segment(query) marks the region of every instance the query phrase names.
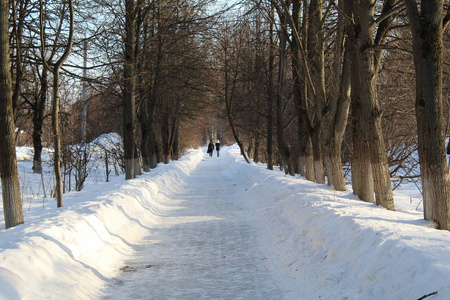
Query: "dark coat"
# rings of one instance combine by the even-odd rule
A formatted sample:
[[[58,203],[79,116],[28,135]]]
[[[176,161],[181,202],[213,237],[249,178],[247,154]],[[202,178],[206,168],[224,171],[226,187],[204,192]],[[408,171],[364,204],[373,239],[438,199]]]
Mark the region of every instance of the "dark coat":
[[[214,149],[214,144],[213,143],[209,143],[208,148],[208,153],[213,151]]]
[[[215,146],[216,146],[216,150],[219,151],[220,149],[220,143],[216,143]]]

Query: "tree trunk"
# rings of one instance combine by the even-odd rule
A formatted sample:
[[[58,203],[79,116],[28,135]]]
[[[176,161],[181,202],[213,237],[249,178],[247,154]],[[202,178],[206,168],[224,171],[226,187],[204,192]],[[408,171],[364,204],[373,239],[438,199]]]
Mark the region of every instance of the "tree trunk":
[[[156,168],[159,161],[158,156],[159,158],[159,150],[157,142],[153,132],[151,134],[151,138],[149,141],[149,156],[150,168],[152,169]]]
[[[269,40],[270,44],[269,46],[268,71],[267,94],[267,127],[266,148],[267,169],[273,170],[273,110],[274,88],[274,46],[275,48],[274,39],[274,25],[272,21],[271,21],[270,25]],[[272,17],[269,19],[273,20],[274,11],[272,6],[270,13]]]
[[[136,161],[135,152],[135,131],[136,115],[135,92],[135,38],[136,34],[135,21],[135,0],[127,0],[125,3],[125,12],[126,16],[125,20],[124,61],[124,79],[123,102],[123,126],[124,148],[125,176],[126,180],[135,178],[135,167],[134,165]]]
[[[142,100],[148,102],[143,105],[141,103],[141,111],[146,110],[140,115],[139,121],[141,125],[142,141],[141,152],[142,154],[144,171],[148,172],[152,169],[156,168],[158,162],[157,160],[156,141],[153,133],[154,121],[154,112],[156,105],[156,101],[152,100],[154,98]]]
[[[370,160],[368,145],[368,138],[362,126],[362,103],[360,91],[359,62],[357,58],[358,52],[356,42],[355,26],[352,26],[352,31],[348,33],[349,39],[349,46],[350,56],[352,57],[351,64],[351,101],[352,123],[353,151],[352,149],[352,164],[351,168],[352,174],[352,183],[353,193],[358,196],[361,200],[372,203],[375,201],[374,196],[372,170]],[[354,1],[346,1],[348,12],[355,7]]]
[[[134,164],[134,171],[135,175],[142,175],[142,171],[141,169],[139,157],[139,153],[137,145],[135,143],[134,152],[135,161]]]
[[[442,90],[443,36],[443,0],[421,1],[420,12],[419,12],[415,1],[407,0],[406,2],[413,39],[413,50],[416,75],[416,115],[418,130],[418,149],[423,191],[424,218],[428,220],[435,220],[441,229],[450,230],[450,200],[449,171],[446,163],[445,142],[443,131]]]
[[[350,102],[350,52],[348,48],[349,40],[344,38],[344,32],[348,32],[349,28],[350,24],[345,25],[345,22],[349,23],[341,13],[338,17],[338,25],[334,50],[333,73],[333,78],[329,94],[329,106],[324,110],[323,121],[323,139],[324,161],[329,185],[333,186],[337,191],[345,191],[345,183],[341,158],[341,148],[347,124]],[[344,10],[344,1],[342,0],[338,3],[340,9]]]
[[[292,59],[294,82],[294,88],[293,90],[296,103],[297,121],[297,132],[299,147],[297,161],[299,174],[300,174],[310,181],[315,181],[314,163],[310,131],[311,133],[309,121],[307,114],[306,93],[306,86],[303,77],[305,73],[303,64],[301,62],[301,54],[298,46],[292,46]]]
[[[260,134],[256,137],[255,142],[254,158],[254,162],[256,163],[259,162],[259,156],[260,140]]]
[[[148,115],[148,106],[145,98],[141,103],[138,115],[138,119],[141,129],[141,150],[143,170],[145,172],[150,172],[150,160],[149,141],[151,137],[151,131],[148,124],[150,119]]]
[[[230,127],[232,131],[233,136],[240,149],[241,153],[248,164],[249,162],[250,164],[250,160],[247,155],[244,149],[244,146],[242,142],[239,137],[239,135],[236,129],[232,118],[231,111],[228,104],[226,105],[227,109],[227,115]]]
[[[381,123],[381,111],[379,106],[377,90],[377,81],[379,61],[377,61],[377,52],[372,48],[375,44],[374,37],[374,28],[373,21],[375,13],[375,7],[368,2],[362,2],[358,7],[358,16],[356,25],[360,30],[356,38],[358,67],[359,85],[351,88],[359,89],[361,112],[358,116],[361,122],[361,129],[367,135],[368,143],[368,150],[372,172],[376,203],[390,210],[395,210],[388,163]]]
[[[60,82],[59,78],[60,78],[59,68],[55,68],[53,71],[53,89],[52,112],[52,133],[53,137],[54,157],[54,173],[56,182],[55,183],[55,194],[57,202],[57,207],[63,207],[63,189],[61,169],[61,138],[59,117],[60,97],[59,95],[60,91],[59,86]]]
[[[48,81],[48,71],[43,67],[40,81],[41,85],[39,95],[37,95],[35,103],[33,109],[33,135],[32,133],[34,151],[33,164],[33,168],[32,166],[33,173],[42,174],[42,158],[41,160],[43,146],[42,145],[43,124],[45,109],[45,105],[47,97]]]
[[[291,152],[285,140],[284,131],[284,116],[283,95],[283,90],[284,74],[286,55],[286,36],[284,31],[280,31],[280,46],[279,65],[276,98],[276,114],[277,118],[276,123],[276,135],[278,147],[282,162],[284,166],[286,174],[293,176],[295,176]]]
[[[247,150],[247,154],[250,158],[252,156],[253,146],[253,139],[250,139],[249,143],[248,144]]]
[[[179,121],[175,122],[174,127],[172,131],[173,136],[172,137],[172,158],[173,160],[177,160],[180,158],[179,149]]]
[[[142,160],[143,170],[145,172],[149,172],[150,170],[150,160],[149,141],[151,134],[151,133],[145,123],[140,122],[141,124],[141,136],[142,134],[141,149]]]
[[[294,85],[293,90],[296,105],[297,121],[297,137],[299,145],[297,157],[297,171],[309,181],[315,181],[314,162],[311,135],[312,131],[308,111],[307,93],[308,89],[306,82],[307,72],[305,53],[302,53],[302,43],[307,40],[306,33],[308,27],[307,18],[303,18],[303,22],[301,25],[301,1],[293,1],[291,26],[294,28],[293,32],[295,33],[290,44],[291,46],[292,68]],[[305,15],[306,9],[306,5],[303,12]]]
[[[312,134],[311,138],[312,142],[314,163],[315,181],[321,184],[325,183],[322,147],[322,124],[323,120],[322,116],[325,106],[326,101],[325,88],[324,59],[324,46],[322,12],[322,0],[310,0],[308,11],[308,17],[309,21],[307,29],[307,44],[310,74],[312,87],[308,89],[308,99],[313,102],[313,112],[314,116],[309,116],[312,128]]]
[[[14,119],[12,105],[12,82],[10,70],[10,62],[9,37],[8,33],[9,23],[8,15],[9,11],[9,0],[0,0],[0,170],[2,186],[2,192],[5,227],[8,228],[15,226],[24,222],[23,217],[22,204],[14,141]]]
[[[15,80],[12,99],[13,106],[13,110],[15,121],[19,120],[18,119],[18,114],[17,110],[19,105],[19,101],[22,89],[23,73],[23,58],[22,47],[23,35],[25,19],[27,17],[29,9],[29,5],[28,1],[22,1],[14,2],[13,0],[11,7],[12,8],[13,20],[12,32],[14,36],[15,48],[16,48],[15,55],[15,72],[14,76],[13,76]],[[17,136],[20,134],[20,130],[16,132]]]
[[[163,162],[164,164],[168,164],[170,159],[170,144],[169,140],[170,136],[169,119],[169,113],[167,112],[163,112],[162,114],[161,112],[162,121],[161,126],[162,148],[163,154],[162,152],[163,158]]]

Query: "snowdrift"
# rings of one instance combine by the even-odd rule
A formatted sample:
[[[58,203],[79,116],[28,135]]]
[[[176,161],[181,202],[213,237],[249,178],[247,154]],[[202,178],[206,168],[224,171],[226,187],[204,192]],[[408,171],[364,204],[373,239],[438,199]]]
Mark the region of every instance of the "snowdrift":
[[[431,224],[422,219],[422,213],[416,210],[416,204],[408,203],[410,197],[397,195],[395,201],[400,210],[393,212],[355,199],[351,192],[337,192],[325,185],[314,184],[299,177],[291,178],[278,170],[270,171],[260,164],[246,164],[240,156],[238,147],[224,148],[220,158],[220,171],[237,179],[238,200],[251,211],[265,263],[282,291],[281,299],[415,299],[437,292],[426,299],[447,299],[450,291],[450,232],[433,229]],[[158,223],[159,215],[170,207],[165,195],[175,191],[204,158],[206,154],[200,149],[191,151],[179,161],[160,166],[151,172],[131,181],[116,178],[111,182],[88,186],[80,192],[66,194],[64,209],[34,207],[26,214],[26,224],[0,232],[0,299],[93,299],[101,297],[101,288],[110,283],[124,265],[123,261],[132,255],[134,245],[150,234]]]
[[[125,182],[117,177],[113,182],[86,187],[82,192],[65,194],[65,207],[60,209],[50,208],[38,209],[32,214],[27,214],[25,224],[0,232],[0,299],[91,299],[99,297],[100,288],[119,271],[124,259],[131,253],[133,244],[149,234],[149,229],[158,217],[158,212],[165,209],[158,201],[164,198],[164,194],[178,186],[200,161],[203,156],[201,150],[192,151],[178,162],[173,162],[169,165],[160,165],[157,169],[134,180]]]
[[[260,230],[260,241],[265,252],[268,266],[278,277],[279,284],[291,292],[287,295],[287,299],[416,299],[430,294],[434,295],[427,299],[450,299],[450,232],[433,229],[434,224],[424,221],[422,212],[416,210],[416,203],[409,203],[409,197],[402,195],[395,198],[398,211],[392,212],[378,206],[360,201],[350,191],[340,192],[332,190],[329,186],[312,183],[299,177],[293,178],[285,175],[279,171],[268,171],[264,165],[248,165],[238,157],[239,149],[234,149],[234,161],[228,165],[239,173],[242,181],[248,186],[242,193],[242,198],[256,212]]]

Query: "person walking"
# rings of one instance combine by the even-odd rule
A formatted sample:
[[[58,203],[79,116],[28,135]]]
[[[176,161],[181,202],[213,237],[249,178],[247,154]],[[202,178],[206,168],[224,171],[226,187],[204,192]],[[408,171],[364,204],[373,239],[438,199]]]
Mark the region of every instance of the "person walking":
[[[218,139],[215,145],[217,153],[217,157],[219,157],[220,146],[220,142]]]
[[[211,140],[208,146],[208,153],[210,157],[212,157],[214,148],[214,144],[213,144],[212,140]]]

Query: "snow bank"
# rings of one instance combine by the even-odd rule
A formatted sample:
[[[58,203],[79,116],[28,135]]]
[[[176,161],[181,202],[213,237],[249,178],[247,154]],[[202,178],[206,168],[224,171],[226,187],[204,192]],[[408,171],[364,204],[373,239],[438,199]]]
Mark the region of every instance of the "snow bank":
[[[17,147],[16,150],[16,159],[19,161],[23,161],[32,158],[33,154],[33,148],[31,147]]]
[[[190,150],[188,154],[179,161],[166,165],[162,165],[137,179],[125,182],[117,177],[113,182],[88,186],[82,192],[65,194],[65,207],[60,209],[53,208],[35,209],[26,215],[26,224],[0,231],[0,299],[90,299],[98,297],[100,288],[119,271],[123,259],[133,251],[132,246],[146,235],[158,218],[158,213],[164,209],[164,193],[174,189],[183,181],[202,159],[203,155],[202,150]]]
[[[350,192],[337,192],[324,185],[313,184],[299,177],[291,178],[278,170],[270,171],[260,164],[246,164],[240,156],[238,147],[224,147],[220,158],[214,158],[224,175],[233,177],[233,196],[254,212],[252,216],[265,263],[283,292],[283,299],[415,299],[436,292],[426,299],[447,299],[450,291],[450,232],[432,229],[432,224],[422,220],[422,213],[416,210],[417,203],[411,203],[409,196],[401,195],[395,197],[397,212],[392,212],[356,199]],[[133,247],[160,224],[160,216],[175,206],[166,196],[176,191],[205,155],[201,150],[192,150],[179,161],[164,165],[134,180],[124,182],[122,178],[114,178],[112,182],[88,186],[80,192],[66,194],[64,208],[60,209],[31,205],[26,211],[26,224],[0,232],[0,299],[91,299],[100,297],[100,288],[106,284],[124,267],[122,262],[133,255]],[[235,188],[240,190],[236,195]]]
[[[396,197],[395,201],[402,210],[394,212],[357,200],[351,192],[336,192],[326,185],[315,184],[298,177],[292,178],[279,171],[268,171],[264,165],[248,165],[238,156],[239,150],[235,149],[227,158],[237,163],[228,165],[240,174],[242,182],[247,186],[242,192],[241,199],[254,209],[261,235],[260,239],[268,267],[277,276],[280,286],[290,291],[285,299],[417,299],[425,295],[438,292],[428,299],[448,299],[450,290],[450,232],[433,229],[431,224],[424,221],[422,213],[415,210],[416,204],[407,203],[409,197]]]

